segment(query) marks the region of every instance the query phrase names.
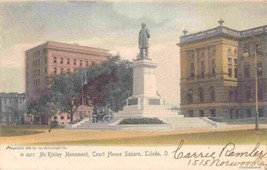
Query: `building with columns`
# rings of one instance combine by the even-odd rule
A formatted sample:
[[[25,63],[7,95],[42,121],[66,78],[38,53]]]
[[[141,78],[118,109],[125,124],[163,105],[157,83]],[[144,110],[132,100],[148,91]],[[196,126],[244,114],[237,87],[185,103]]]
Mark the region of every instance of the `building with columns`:
[[[25,87],[26,99],[33,99],[39,96],[41,92],[47,85],[48,76],[54,74],[58,74],[66,72],[69,73],[75,72],[78,68],[82,68],[89,67],[95,64],[100,64],[107,60],[110,55],[109,50],[77,45],[79,44],[69,44],[57,42],[49,41],[45,43],[30,49],[25,52]]]
[[[259,117],[267,116],[267,25],[240,31],[223,26],[224,21],[220,19],[219,26],[212,29],[188,35],[186,30],[183,31],[184,35],[180,37],[180,41],[178,45],[180,46],[181,79],[180,83],[181,91],[181,111],[185,116],[194,117],[223,117],[233,119],[237,118],[252,117],[256,116],[256,95],[255,76],[257,73],[258,95],[258,113]],[[255,54],[257,60],[255,63]]]

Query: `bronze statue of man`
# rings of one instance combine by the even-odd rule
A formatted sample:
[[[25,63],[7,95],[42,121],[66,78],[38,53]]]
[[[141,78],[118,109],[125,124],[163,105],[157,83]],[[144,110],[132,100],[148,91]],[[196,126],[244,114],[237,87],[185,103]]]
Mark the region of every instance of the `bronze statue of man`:
[[[146,24],[144,23],[142,23],[142,28],[139,33],[139,43],[140,55],[140,59],[148,58],[148,51],[149,45],[148,40],[150,36],[149,30],[146,28]]]

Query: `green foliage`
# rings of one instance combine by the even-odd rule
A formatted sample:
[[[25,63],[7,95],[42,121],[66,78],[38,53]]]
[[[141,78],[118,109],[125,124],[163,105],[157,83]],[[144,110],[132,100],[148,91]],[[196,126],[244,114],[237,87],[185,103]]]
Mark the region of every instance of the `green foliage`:
[[[102,106],[107,105],[111,106],[111,109],[116,112],[121,109],[126,103],[126,99],[131,95],[132,91],[132,82],[133,76],[132,69],[130,66],[131,62],[124,60],[120,59],[120,56],[113,56],[105,63],[101,65],[96,65],[92,67],[87,69],[86,77],[87,79],[87,83],[85,86],[85,95],[92,101],[95,106]]]
[[[71,121],[72,121],[74,112],[75,112],[78,106],[80,99],[81,95],[82,81],[82,75],[78,73],[73,73],[75,74],[65,74],[55,75],[50,77],[50,84],[49,88],[43,91],[39,98],[38,98],[34,100],[29,100],[27,103],[27,107],[28,113],[39,114],[52,114],[52,115],[58,111],[67,112],[69,112],[71,117]]]
[[[123,107],[126,103],[126,99],[131,95],[132,87],[132,70],[130,66],[131,63],[129,61],[123,60],[118,56],[114,56],[109,58],[106,62],[100,65],[95,65],[91,67],[85,69],[81,69],[77,72],[72,74],[67,74],[65,73],[49,77],[49,87],[43,91],[39,98],[34,100],[29,100],[27,103],[27,107],[28,113],[38,114],[53,114],[58,111],[67,112],[70,114],[71,123],[73,120],[73,115],[77,109],[82,103],[82,86],[84,89],[84,100],[87,105],[90,101],[94,106],[110,105],[113,111],[117,111]]]
[[[159,118],[125,118],[127,119],[123,119],[119,124],[126,124],[124,125],[129,124],[164,124],[164,122],[163,121],[158,119]]]
[[[59,125],[57,121],[54,121],[50,122],[50,128],[57,128]]]

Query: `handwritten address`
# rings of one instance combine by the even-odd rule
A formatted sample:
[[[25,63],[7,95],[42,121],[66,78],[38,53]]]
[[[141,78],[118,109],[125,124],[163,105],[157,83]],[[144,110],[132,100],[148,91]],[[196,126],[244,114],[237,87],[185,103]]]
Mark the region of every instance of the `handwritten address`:
[[[213,151],[188,152],[185,150],[183,150],[183,146],[184,142],[183,139],[179,144],[176,150],[172,152],[173,154],[174,159],[179,160],[187,160],[188,162],[188,166],[217,166],[242,167],[267,167],[267,151],[263,149],[259,149],[260,145],[258,142],[250,151],[247,151],[243,152],[237,151],[236,145],[232,142],[228,143],[219,150]]]

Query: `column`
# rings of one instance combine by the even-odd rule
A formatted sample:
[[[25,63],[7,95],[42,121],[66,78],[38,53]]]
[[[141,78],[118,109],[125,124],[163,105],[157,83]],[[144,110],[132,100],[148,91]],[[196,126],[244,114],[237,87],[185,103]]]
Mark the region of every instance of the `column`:
[[[206,48],[204,49],[205,61],[205,73],[206,75],[209,74],[209,61],[208,48]]]
[[[198,58],[197,49],[195,49],[194,52],[194,60],[195,74],[195,78],[199,75],[198,66],[199,62],[198,64]]]

